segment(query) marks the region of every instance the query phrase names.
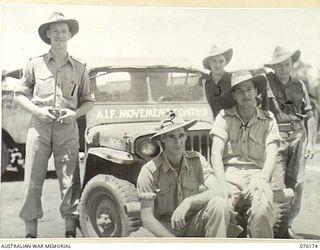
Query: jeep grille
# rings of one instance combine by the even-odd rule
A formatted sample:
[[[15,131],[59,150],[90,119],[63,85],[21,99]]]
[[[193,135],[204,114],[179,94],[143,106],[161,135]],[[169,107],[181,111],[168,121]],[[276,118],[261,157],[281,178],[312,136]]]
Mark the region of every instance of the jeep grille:
[[[199,152],[200,153],[210,162],[211,151],[211,147],[212,141],[209,135],[209,132],[207,131],[188,131],[188,135],[186,143],[186,150],[195,151]]]

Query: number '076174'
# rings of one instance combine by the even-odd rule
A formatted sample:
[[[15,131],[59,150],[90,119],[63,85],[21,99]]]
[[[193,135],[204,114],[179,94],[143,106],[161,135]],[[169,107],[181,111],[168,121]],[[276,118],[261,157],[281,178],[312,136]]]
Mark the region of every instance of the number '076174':
[[[318,248],[318,244],[314,243],[309,244],[311,243],[302,243],[301,245],[300,243],[300,248],[305,249],[309,249]]]

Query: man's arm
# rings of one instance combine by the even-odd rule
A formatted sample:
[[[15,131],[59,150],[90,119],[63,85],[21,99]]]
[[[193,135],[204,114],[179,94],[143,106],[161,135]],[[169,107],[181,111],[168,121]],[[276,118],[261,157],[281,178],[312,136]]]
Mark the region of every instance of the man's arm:
[[[316,122],[313,115],[312,111],[308,111],[307,114],[307,137],[308,141],[306,151],[306,157],[310,159],[313,158],[315,152],[315,148],[316,134],[317,129],[316,126]]]
[[[278,151],[278,144],[277,142],[273,142],[273,143],[268,144],[266,148],[266,157],[261,174],[261,177],[267,181],[268,183],[271,179],[276,165],[276,158]]]
[[[22,94],[17,94],[15,97],[15,102],[19,105],[23,107],[24,109],[28,111],[35,116],[40,120],[44,122],[49,123],[53,122],[55,120],[55,116],[52,115],[49,111],[50,108],[48,107],[39,107],[37,106],[33,103],[25,96]]]
[[[156,189],[156,185],[154,182],[155,180],[151,170],[152,166],[152,161],[143,166],[139,174],[137,181],[137,186],[141,202],[141,216],[143,227],[145,228],[158,237],[174,237],[174,235],[169,232],[154,216],[156,194],[154,193]],[[153,198],[151,199],[150,197],[153,193]]]
[[[195,195],[193,195],[184,199],[175,210],[171,218],[171,227],[175,229],[180,230],[184,228],[187,224],[186,217],[187,217],[187,213],[192,210],[197,210],[207,203],[210,199],[217,195],[215,191],[210,188],[203,192]]]
[[[188,212],[194,210],[198,210],[204,206],[209,200],[216,196],[223,196],[223,191],[218,181],[213,174],[213,170],[209,162],[206,161],[204,157],[200,155],[200,162],[202,170],[200,174],[203,174],[203,184],[207,189],[200,193],[191,196],[184,199],[181,203],[175,210],[172,216],[171,220],[172,228],[183,229],[186,225],[186,220]]]
[[[143,227],[145,228],[158,237],[176,237],[170,232],[155,218],[154,213],[154,199],[150,199],[150,198],[145,197],[141,199],[141,215]],[[146,193],[139,196],[144,195],[146,196]]]
[[[311,159],[315,152],[314,146],[315,148],[316,132],[316,127],[315,129],[316,123],[313,115],[312,108],[312,107],[308,91],[305,84],[301,81],[300,81],[302,85],[304,97],[305,104],[304,111],[304,115],[306,116],[307,142],[306,153],[306,157]]]
[[[230,194],[227,182],[225,177],[223,161],[223,154],[225,146],[225,142],[219,137],[214,135],[212,145],[211,159],[211,163],[213,167],[215,175],[219,181],[220,187],[224,192],[225,199],[226,198],[230,198],[231,194]]]

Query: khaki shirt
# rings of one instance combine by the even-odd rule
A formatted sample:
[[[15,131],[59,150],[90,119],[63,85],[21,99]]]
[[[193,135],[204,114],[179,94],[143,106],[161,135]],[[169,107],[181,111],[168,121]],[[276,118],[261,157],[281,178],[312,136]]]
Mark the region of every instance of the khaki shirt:
[[[211,166],[200,153],[187,151],[183,156],[181,167],[180,176],[178,173],[172,166],[165,155],[163,153],[143,166],[139,175],[137,183],[138,191],[141,193],[146,193],[153,192],[158,194],[155,202],[155,215],[158,219],[161,216],[171,217],[171,215],[180,203],[186,198],[192,195],[199,193],[200,186],[204,184],[204,180],[211,174],[213,174],[213,170]]]
[[[83,102],[96,100],[90,90],[90,82],[87,69],[86,69],[85,65],[67,54],[66,63],[59,68],[53,59],[51,52],[49,51],[48,53],[38,57],[30,59],[27,65],[23,79],[22,78],[20,88],[16,91],[32,97],[31,101],[35,104],[41,106],[49,106],[53,107],[54,103],[54,98],[55,88],[56,86],[56,102],[55,106],[59,108],[69,108],[73,110],[77,109]]]
[[[274,143],[280,144],[281,139],[274,115],[268,111],[263,111],[257,108],[255,113],[246,126],[242,123],[236,106],[230,109],[222,110],[217,117],[214,123],[213,129],[211,130],[210,135],[220,137],[225,143],[225,147],[223,157],[223,163],[226,168],[229,165],[235,166],[236,165],[252,165],[259,168],[263,168],[264,161],[266,156],[265,151],[268,144]]]
[[[294,121],[300,121],[302,118],[298,115],[305,115],[308,111],[312,110],[312,108],[308,92],[303,82],[291,77],[290,76],[290,81],[286,84],[284,84],[278,79],[274,73],[270,72],[266,74],[268,82],[267,89],[267,95],[270,100],[270,109],[276,116],[278,123],[288,123]]]

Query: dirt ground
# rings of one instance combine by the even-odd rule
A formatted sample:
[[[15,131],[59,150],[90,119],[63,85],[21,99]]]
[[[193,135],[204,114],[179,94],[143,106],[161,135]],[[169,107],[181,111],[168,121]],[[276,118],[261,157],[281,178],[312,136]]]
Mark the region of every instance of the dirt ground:
[[[301,212],[295,220],[293,226],[294,230],[299,234],[309,239],[320,239],[319,211],[320,211],[320,153],[318,153],[314,159],[308,161],[306,169],[304,194],[302,208]],[[25,233],[24,228],[24,223],[19,219],[18,214],[23,202],[24,192],[24,185],[22,180],[22,176],[13,175],[13,173],[7,173],[1,184],[1,204],[0,238],[23,238]],[[42,201],[43,204],[44,216],[39,222],[39,237],[44,238],[64,238],[64,223],[59,214],[59,206],[60,198],[57,179],[53,178],[49,175],[44,185]],[[145,237],[150,236],[150,233],[142,229],[130,235],[133,237]],[[81,233],[78,231],[78,237],[81,237]],[[15,181],[10,181],[10,179],[15,179]],[[17,177],[20,180],[16,181]]]

